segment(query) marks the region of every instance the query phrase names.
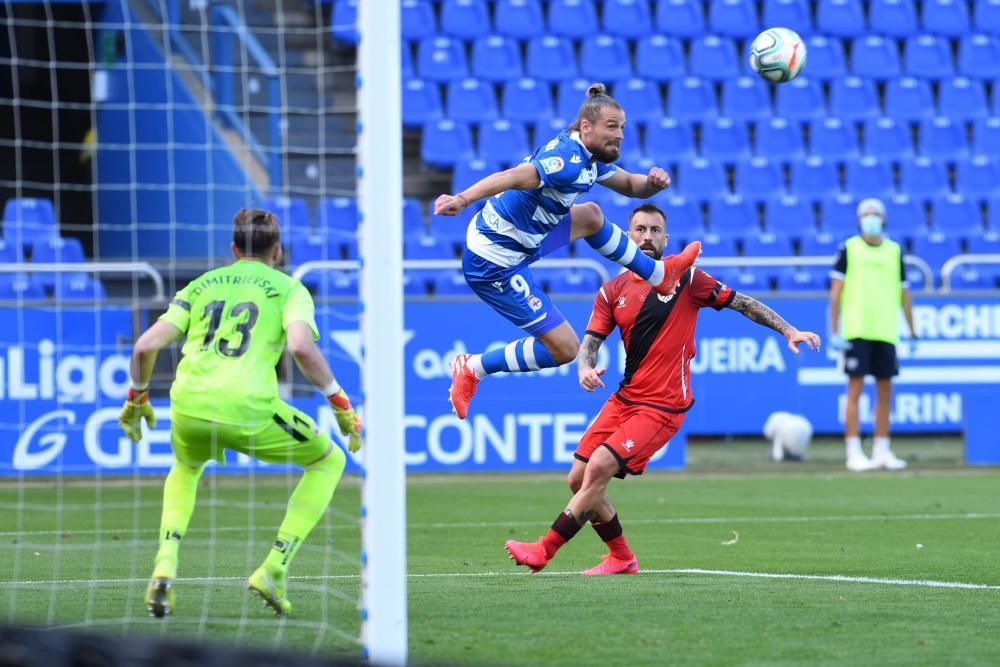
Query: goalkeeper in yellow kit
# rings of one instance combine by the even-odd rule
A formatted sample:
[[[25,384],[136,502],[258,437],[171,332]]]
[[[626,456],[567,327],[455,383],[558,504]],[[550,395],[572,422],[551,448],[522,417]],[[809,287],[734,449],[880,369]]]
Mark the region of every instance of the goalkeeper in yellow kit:
[[[165,481],[159,547],[145,601],[150,614],[161,618],[174,610],[174,581],[177,576],[179,543],[186,532],[195,504],[198,481],[208,459],[224,462],[226,449],[248,454],[263,462],[301,465],[305,472],[292,494],[276,540],[264,563],[250,576],[246,585],[279,615],[290,614],[292,606],[286,595],[287,568],[299,547],[324,514],[345,466],[345,454],[317,429],[313,419],[279,399],[275,368],[285,345],[307,379],[324,393],[333,407],[340,430],[348,437],[351,453],[361,448],[360,422],[345,392],[340,388],[314,340],[318,339],[312,297],[299,281],[273,268],[282,254],[276,217],[267,211],[242,209],[234,215],[232,249],[236,262],[201,275],[177,293],[166,312],[135,343],[131,363],[132,385],[118,423],[134,443],[142,437],[141,422],[144,418],[151,429],[156,421],[148,399],[148,385],[159,349],[182,336],[186,336],[171,392],[171,444],[176,459]]]

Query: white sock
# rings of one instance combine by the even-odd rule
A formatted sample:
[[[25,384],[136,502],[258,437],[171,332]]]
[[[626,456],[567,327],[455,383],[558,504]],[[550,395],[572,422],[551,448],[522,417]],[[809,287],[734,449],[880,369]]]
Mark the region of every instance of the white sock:
[[[482,354],[476,354],[471,356],[467,363],[467,366],[474,371],[478,379],[482,379],[488,374],[485,369],[482,362]]]
[[[890,451],[890,437],[875,437],[873,447],[873,455],[884,454]]]
[[[859,436],[848,436],[845,438],[847,455],[849,457],[860,455],[864,455],[861,445],[861,440]]]

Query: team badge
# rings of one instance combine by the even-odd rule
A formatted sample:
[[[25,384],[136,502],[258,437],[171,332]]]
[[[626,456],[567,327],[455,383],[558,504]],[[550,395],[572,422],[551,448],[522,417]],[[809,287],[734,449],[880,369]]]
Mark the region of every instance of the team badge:
[[[537,297],[533,295],[527,295],[527,303],[530,309],[535,312],[539,311],[542,307],[542,301]]]

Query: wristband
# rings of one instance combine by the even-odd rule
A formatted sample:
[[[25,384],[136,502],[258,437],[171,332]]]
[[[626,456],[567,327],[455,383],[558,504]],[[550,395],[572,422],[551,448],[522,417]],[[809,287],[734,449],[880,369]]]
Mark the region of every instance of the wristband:
[[[326,398],[332,396],[340,391],[341,387],[337,381],[334,379],[325,387],[321,391]]]
[[[147,390],[149,386],[149,383],[139,383],[132,381],[130,385],[130,389],[138,392],[142,392]]]
[[[456,198],[460,200],[462,203],[463,208],[467,208],[469,206],[469,202],[467,198],[463,195],[462,194],[458,194],[457,193]]]

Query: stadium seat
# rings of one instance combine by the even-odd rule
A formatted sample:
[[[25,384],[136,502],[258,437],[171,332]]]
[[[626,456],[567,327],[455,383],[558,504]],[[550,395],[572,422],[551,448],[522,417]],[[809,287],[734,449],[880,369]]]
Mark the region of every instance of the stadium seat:
[[[562,269],[560,270],[553,270],[549,278],[549,286],[553,294],[582,294],[593,295],[601,288],[601,277],[593,271],[580,269]]]
[[[553,103],[549,86],[530,78],[522,78],[505,83],[502,89],[502,101],[503,117],[509,120],[535,124],[547,122],[554,117]]]
[[[865,20],[864,11],[861,0],[818,0],[816,10],[816,22],[818,31],[839,37],[855,37],[865,33]]]
[[[421,235],[419,237],[404,239],[404,258],[409,260],[438,259],[455,259],[454,247],[451,243],[433,236]]]
[[[310,213],[308,205],[304,199],[284,196],[279,196],[263,200],[260,207],[275,214],[278,218],[283,242],[286,246],[292,236],[309,232],[311,228]]]
[[[983,233],[983,223],[977,203],[973,200],[967,198],[962,194],[951,193],[935,198],[931,205],[931,227],[934,231],[952,235],[974,235]]]
[[[909,76],[928,79],[939,79],[954,76],[954,66],[952,62],[950,46],[946,38],[925,34],[916,36],[912,36],[906,39],[904,47],[904,68]]]
[[[736,164],[734,184],[734,191],[749,201],[757,203],[775,199],[786,194],[783,174],[780,164],[763,157],[758,156],[747,160],[742,160]]]
[[[512,38],[496,35],[490,35],[477,38],[473,44],[472,57],[472,72],[474,76],[485,81],[502,82],[517,79],[523,77],[523,69],[518,43]]]
[[[532,152],[528,141],[527,130],[523,123],[509,121],[503,119],[481,124],[479,132],[478,153],[480,158],[489,162],[499,163],[504,167],[509,167],[519,163]]]
[[[696,155],[693,129],[689,123],[680,121],[671,117],[664,117],[657,123],[653,123],[646,127],[645,154],[653,156],[662,156],[662,158],[671,162],[683,162],[693,159]]]
[[[464,276],[461,271],[450,270],[435,272],[432,282],[433,284],[433,290],[436,295],[451,296],[457,296],[472,295],[473,293],[466,282]]]
[[[899,123],[891,117],[880,117],[873,120],[866,121],[864,125],[864,146],[866,154],[876,156],[884,160],[897,161],[912,157],[914,152],[909,124]]]
[[[342,44],[353,46],[359,42],[360,36],[357,27],[357,0],[336,0],[331,10],[331,36],[333,40]]]
[[[791,267],[781,270],[777,277],[777,286],[779,291],[821,291],[827,289],[829,278],[829,267],[806,266],[804,267]]]
[[[414,129],[442,118],[444,114],[440,91],[438,84],[431,82],[426,82],[421,79],[410,79],[404,81],[402,96],[402,116],[404,128]]]
[[[579,55],[581,75],[594,81],[611,81],[630,78],[633,74],[629,52],[627,44],[622,38],[608,35],[596,35],[582,39]]]
[[[551,35],[528,40],[526,60],[526,75],[544,81],[555,82],[572,79],[578,76],[576,60],[572,44],[568,39]]]
[[[968,32],[970,27],[968,8],[965,0],[922,0],[922,23],[925,31],[947,37],[959,37]]]
[[[437,34],[437,22],[433,6],[430,0],[402,0],[400,14],[402,39],[412,41],[432,37]]]
[[[463,191],[473,184],[485,177],[495,172],[500,170],[500,165],[496,163],[491,163],[478,158],[472,160],[464,161],[460,161],[455,164],[452,179],[452,187],[451,192],[457,193]]]
[[[469,75],[469,69],[464,47],[461,41],[445,37],[437,37],[421,40],[418,47],[417,70],[420,78],[430,81],[443,82],[465,78]]]
[[[994,194],[1000,192],[1000,162],[998,162],[998,154],[991,155],[976,155],[966,160],[959,161],[956,166],[956,191],[961,193],[968,198],[978,201],[984,201]]]
[[[656,3],[655,18],[658,32],[668,35],[686,38],[694,38],[705,34],[706,30],[705,19],[701,0],[660,0]]]
[[[970,235],[967,240],[967,251],[971,254],[1000,254],[1000,234],[994,231],[990,231],[977,235]]]
[[[827,232],[822,231],[814,234],[806,234],[800,239],[799,246],[799,255],[805,257],[826,256],[832,259],[836,252],[839,244],[843,241],[846,236],[837,235]]]
[[[636,162],[644,159],[643,144],[641,142],[637,123],[626,123],[622,129],[623,133],[620,161],[626,163]]]
[[[987,219],[988,233],[1000,235],[1000,194],[995,194],[990,196],[987,206]]]
[[[346,298],[357,299],[359,294],[359,287],[358,272],[352,271],[332,270],[334,271],[324,271],[320,274],[312,274],[306,278],[306,282],[315,288],[318,296],[325,298]]]
[[[516,39],[523,40],[539,36],[545,33],[545,27],[544,16],[540,0],[497,0],[495,6],[496,30],[498,34]]]
[[[670,84],[668,95],[667,110],[668,115],[679,120],[699,123],[711,121],[717,114],[717,109],[715,95],[713,87],[709,81],[698,77],[687,77],[683,79],[675,81]]]
[[[869,35],[853,39],[851,50],[851,69],[855,76],[884,80],[895,78],[901,75],[902,68],[898,48],[894,39],[883,37],[879,35]]]
[[[568,119],[557,116],[545,122],[535,124],[532,129],[533,140],[531,145],[537,147],[545,144],[557,137],[560,133],[568,128],[572,121]],[[573,120],[576,118],[574,113]]]
[[[965,35],[959,40],[958,59],[958,69],[960,73],[968,77],[979,79],[994,79],[1000,76],[1000,38],[994,35],[978,35]]]
[[[869,9],[869,27],[872,32],[892,37],[900,38],[909,36],[918,33],[918,24],[916,8],[914,0],[872,0]]]
[[[1000,0],[980,0],[974,3],[974,19],[975,27],[977,32],[995,35],[1000,35]]]
[[[728,79],[739,75],[739,60],[734,42],[730,39],[713,35],[708,35],[692,40],[689,52],[689,68],[691,75],[714,81]]]
[[[709,7],[708,11],[710,31],[716,34],[734,38],[752,38],[758,31],[760,23],[755,2],[751,0],[709,0]]]
[[[400,51],[401,53],[401,78],[404,81],[414,78],[415,74],[414,70],[412,50],[411,45],[405,41],[401,43]]]
[[[742,236],[760,233],[760,228],[756,208],[753,203],[739,195],[728,195],[710,201],[708,209],[708,222],[710,231],[727,237],[735,235]]]
[[[790,172],[790,190],[803,200],[810,202],[816,202],[840,192],[840,187],[838,171],[836,163],[816,155],[812,155],[803,160],[792,162]]]
[[[331,243],[328,235],[319,233],[300,236],[292,239],[290,245],[290,265],[298,266],[311,261],[336,260],[342,259],[340,248]],[[303,281],[310,285],[316,285],[316,274],[311,274],[310,279]]]
[[[576,39],[581,39],[596,33],[600,31],[595,0],[549,0],[549,31],[552,35]]]
[[[930,85],[927,80],[910,77],[897,78],[886,83],[884,99],[884,115],[894,118],[898,121],[916,122],[936,115],[934,102]]]
[[[586,98],[586,92],[591,82],[582,78],[560,81],[556,89],[557,93],[556,98],[556,112],[559,117],[576,120],[579,109]]]
[[[965,158],[968,154],[965,129],[961,123],[954,122],[951,118],[944,116],[939,116],[929,120],[922,121],[919,126],[919,148],[922,155],[938,160],[954,161]]]
[[[973,149],[976,154],[991,155],[1000,155],[1000,117],[992,117],[988,118],[976,120],[973,124]]]
[[[76,300],[81,301],[103,301],[106,297],[106,292],[101,282],[84,273],[56,274],[53,286],[53,297],[58,301]]]
[[[656,198],[655,203],[665,212],[667,220],[666,231],[674,238],[686,241],[700,239],[705,232],[701,210],[696,200],[674,193]]]
[[[886,218],[887,224],[894,235],[908,237],[918,234],[926,233],[928,228],[924,209],[923,202],[904,193],[897,193],[885,201],[887,213]]]
[[[806,40],[808,58],[807,62],[809,77],[826,81],[841,78],[847,76],[847,66],[845,54],[841,40],[820,35],[816,35]]]
[[[37,299],[45,299],[45,290],[40,283],[25,274],[0,274],[0,302],[5,301],[13,301]]]
[[[700,201],[706,201],[722,197],[730,194],[725,171],[721,163],[713,162],[703,158],[697,158],[678,167],[677,183],[682,184],[681,190],[685,197]]]
[[[701,156],[710,160],[726,163],[734,163],[738,161],[748,159],[750,155],[750,145],[748,129],[745,123],[722,117],[718,117],[711,122],[707,122],[703,124],[701,135]]]
[[[317,232],[321,233],[332,232],[339,234],[354,235],[357,231],[359,220],[358,205],[357,200],[351,197],[344,197],[327,197],[320,199],[317,205]]]
[[[956,290],[994,290],[997,285],[997,271],[995,266],[962,265],[955,268],[950,277],[950,288]]]
[[[825,101],[822,87],[819,80],[800,76],[792,81],[777,87],[776,96],[776,114],[791,121],[803,121],[818,120],[826,117]]]
[[[637,76],[653,81],[662,82],[685,77],[688,73],[683,42],[679,39],[656,34],[646,36],[638,40],[636,45],[635,66]]]
[[[789,237],[768,232],[745,235],[742,240],[742,256],[747,257],[787,257],[792,255],[792,244]]]
[[[632,40],[640,38],[653,32],[652,27],[652,16],[648,0],[603,0],[603,31],[608,34]]]
[[[648,123],[659,121],[663,115],[663,104],[658,85],[641,78],[632,78],[617,82],[613,85],[611,93],[626,111],[627,123],[639,123],[644,126]]]
[[[951,117],[955,121],[972,121],[989,116],[989,112],[985,90],[981,82],[964,77],[955,77],[957,78],[941,80],[939,88],[939,115]]]
[[[58,225],[56,221],[52,202],[46,199],[36,198],[11,198],[5,204],[3,214],[3,236],[6,241],[17,243],[23,248],[28,248],[36,242],[59,236]]]
[[[54,237],[44,240],[37,241],[32,247],[32,265],[47,263],[61,263],[82,264],[85,260],[84,251],[81,243],[77,238]],[[44,271],[37,271],[33,270],[33,275],[43,286],[47,290],[51,290],[55,284],[57,275],[68,275]]]
[[[801,127],[798,123],[791,123],[784,118],[776,117],[765,123],[761,123],[757,126],[755,153],[774,161],[790,161],[804,158],[805,150]]]
[[[24,258],[21,247],[12,241],[8,242],[0,237],[0,264],[24,262]]]
[[[471,123],[489,122],[499,117],[498,106],[495,91],[492,85],[474,78],[467,78],[459,81],[453,81],[446,86],[446,105],[447,115],[450,120]]]
[[[849,191],[824,198],[820,207],[820,227],[821,231],[843,238],[856,233],[858,229],[856,213],[856,208],[858,201]]]
[[[878,117],[880,112],[878,97],[874,82],[870,79],[864,79],[854,76],[843,79],[838,79],[831,82],[830,89],[830,114],[846,121],[855,121],[859,122]]]
[[[724,233],[710,231],[703,234],[700,238],[702,245],[703,252],[708,256],[715,258],[722,257],[736,257],[739,255],[738,236],[730,232]]]
[[[784,26],[793,30],[805,39],[814,32],[810,7],[808,0],[763,0],[762,24],[766,26]]]
[[[910,253],[924,260],[930,267],[934,276],[936,276],[935,282],[939,282],[940,269],[946,261],[962,252],[960,237],[942,234],[937,232],[924,235],[916,235],[910,239]]]
[[[950,190],[947,168],[943,163],[925,156],[920,156],[915,158],[902,161],[900,165],[900,178],[899,182],[900,190],[916,200],[927,201],[939,195],[949,194]]]
[[[721,102],[721,114],[733,119],[752,122],[768,120],[773,115],[770,91],[767,83],[757,76],[742,76],[734,78],[727,79],[722,82]]]
[[[491,27],[490,15],[486,0],[442,0],[441,9],[441,31],[444,35],[461,39],[469,40],[492,32]]]
[[[418,235],[424,231],[424,213],[423,206],[420,200],[412,197],[405,197],[403,201],[402,215],[403,227],[403,237],[407,238]]]
[[[424,127],[421,139],[421,158],[426,164],[437,167],[452,168],[456,162],[473,159],[474,153],[470,127],[465,123],[445,119],[440,121],[430,123]]]
[[[864,156],[858,160],[847,162],[845,170],[845,191],[850,192],[858,198],[873,197],[884,199],[889,197],[895,191],[892,169],[890,163],[873,156]]]
[[[816,218],[812,203],[793,195],[787,195],[767,203],[765,209],[765,229],[768,233],[777,235],[781,237],[799,239],[807,235],[814,235],[817,229]]]

